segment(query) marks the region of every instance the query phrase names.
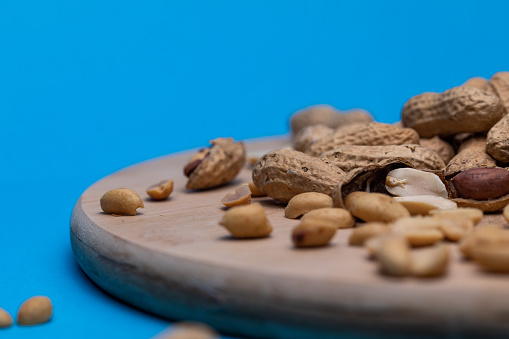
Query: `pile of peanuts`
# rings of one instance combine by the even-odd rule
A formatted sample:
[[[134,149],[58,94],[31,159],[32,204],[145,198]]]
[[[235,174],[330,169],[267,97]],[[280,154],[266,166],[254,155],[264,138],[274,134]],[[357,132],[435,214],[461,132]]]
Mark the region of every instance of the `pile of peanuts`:
[[[462,253],[485,270],[495,272],[509,272],[509,231],[502,225],[479,225],[485,213],[501,213],[509,221],[509,95],[509,72],[498,72],[489,79],[476,77],[442,93],[425,93],[412,97],[403,105],[400,122],[393,124],[374,122],[371,113],[361,109],[342,111],[327,105],[311,106],[296,112],[290,117],[291,139],[288,148],[269,151],[260,157],[248,157],[243,143],[229,138],[219,138],[211,141],[211,146],[196,153],[183,168],[188,180],[186,187],[190,190],[212,189],[232,181],[248,161],[252,166],[252,182],[243,184],[220,201],[228,208],[219,222],[235,238],[265,238],[274,230],[260,203],[252,202],[252,198],[267,196],[285,206],[285,218],[301,220],[289,236],[296,248],[327,246],[338,230],[352,228],[348,242],[350,246],[364,246],[371,257],[375,258],[382,273],[394,276],[432,277],[443,275],[447,270],[450,259],[450,243],[457,242]],[[105,194],[100,201],[103,212],[114,214],[136,215],[136,209],[144,206],[139,194],[127,189],[116,189]],[[174,181],[165,181],[146,190],[153,199],[166,199],[172,191]]]

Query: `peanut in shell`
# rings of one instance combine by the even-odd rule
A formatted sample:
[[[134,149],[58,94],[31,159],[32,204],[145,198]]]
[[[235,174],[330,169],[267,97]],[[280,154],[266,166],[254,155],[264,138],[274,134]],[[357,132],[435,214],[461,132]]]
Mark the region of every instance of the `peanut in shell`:
[[[252,176],[253,183],[263,192],[273,199],[283,203],[288,203],[295,195],[306,192],[317,192],[331,195],[332,191],[338,182],[342,179],[344,172],[338,168],[318,158],[310,156],[298,151],[282,149],[273,151],[265,154],[255,165],[253,169]]]
[[[422,138],[429,138],[438,135],[444,136],[467,132],[471,133],[486,132],[502,118],[505,114],[505,109],[499,97],[486,91],[474,87],[464,86],[460,86],[449,89],[442,93],[434,93],[428,92],[413,97],[406,102],[402,110],[402,121],[404,126],[415,129]]]
[[[448,164],[451,159],[456,155],[455,151],[451,144],[438,136],[435,136],[431,138],[420,138],[420,145],[431,150],[436,152],[441,158],[445,164]]]
[[[392,145],[374,146],[352,145],[346,145],[340,146],[319,156],[319,158],[328,162],[338,167],[347,172],[359,167],[363,167],[391,159],[399,158],[403,158],[415,168],[436,170],[440,170],[444,168],[445,164],[441,157],[434,151],[415,144],[408,144],[404,145]]]
[[[509,115],[506,115],[493,126],[490,130],[487,135],[486,142],[486,152],[494,158],[495,160],[506,163],[509,162]]]
[[[334,133],[327,135],[313,143],[303,152],[313,156],[318,156],[325,152],[330,151],[342,145],[360,145],[373,146],[392,145],[415,144],[419,144],[419,137],[415,130],[404,128],[393,125],[375,122],[373,122],[363,125],[359,125],[350,129],[343,129],[339,130]]]
[[[500,99],[505,109],[506,113],[509,113],[509,72],[498,72],[493,75],[489,80],[489,84],[496,94]]]
[[[210,141],[211,146],[206,152],[200,151],[204,156],[190,161],[186,166],[184,170],[188,180],[185,188],[194,190],[209,189],[226,184],[233,180],[243,167],[246,161],[246,152],[243,142],[236,142],[231,138],[218,138]]]

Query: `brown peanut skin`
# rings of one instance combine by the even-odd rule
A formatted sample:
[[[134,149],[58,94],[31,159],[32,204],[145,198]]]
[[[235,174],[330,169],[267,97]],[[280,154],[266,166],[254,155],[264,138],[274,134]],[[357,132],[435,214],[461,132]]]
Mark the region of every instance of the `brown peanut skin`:
[[[486,132],[505,115],[505,110],[501,100],[495,95],[483,90],[473,87],[463,86],[459,86],[450,89],[442,93],[424,93],[413,97],[406,102],[402,110],[402,121],[404,126],[415,129],[422,138],[430,138],[437,135],[446,136],[466,132],[474,133],[481,132]]]
[[[340,168],[346,172],[359,167],[363,167],[389,159],[404,158],[416,169],[423,169],[440,170],[445,168],[445,164],[439,154],[434,151],[419,145],[411,144],[406,145],[373,146],[347,145],[340,146],[330,151],[323,153],[319,158],[328,162]]]
[[[198,163],[196,167],[190,172],[186,188],[194,190],[203,189],[208,189],[223,185],[233,180],[243,167],[246,161],[246,152],[243,142],[236,142],[231,138],[217,138],[210,142],[212,146],[209,150],[209,154]]]
[[[339,130],[334,133],[327,135],[313,143],[305,150],[305,153],[313,156],[317,156],[343,145],[358,145],[375,146],[390,145],[419,144],[419,137],[415,130],[407,128],[403,128],[393,125],[375,122],[355,127],[351,129],[343,129]]]
[[[507,115],[499,121],[491,128],[487,135],[486,142],[486,152],[490,154],[493,158],[501,162],[509,162],[509,115]]]
[[[288,203],[291,198],[298,194],[306,192],[318,192],[330,195],[335,186],[342,178],[344,173],[338,168],[324,161],[297,151],[284,149],[273,151],[263,155],[253,168],[252,177],[253,183],[263,192],[275,200],[284,203]]]
[[[471,168],[458,174],[451,179],[457,193],[458,197],[467,199],[484,200],[496,199],[509,193],[509,171],[501,168]]]

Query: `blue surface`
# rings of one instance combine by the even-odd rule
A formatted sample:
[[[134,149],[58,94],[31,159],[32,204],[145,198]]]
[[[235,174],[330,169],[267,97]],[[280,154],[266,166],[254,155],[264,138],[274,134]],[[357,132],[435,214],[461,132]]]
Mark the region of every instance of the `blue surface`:
[[[425,91],[442,91],[462,83],[472,76],[490,77],[497,71],[508,70],[509,2],[473,1],[378,1],[181,1],[44,1],[0,0],[0,141],[2,146],[0,171],[2,207],[0,245],[0,306],[15,316],[18,306],[28,297],[40,294],[51,296],[55,309],[53,320],[47,324],[25,328],[16,325],[0,332],[0,338],[149,338],[165,328],[169,322],[129,307],[105,294],[87,279],[75,263],[69,241],[69,224],[72,208],[83,191],[97,180],[126,166],[158,156],[208,144],[208,140],[222,135],[242,139],[283,134],[288,131],[288,118],[293,111],[311,104],[328,103],[342,109],[360,107],[369,110],[379,122],[399,121],[400,108],[408,98]]]

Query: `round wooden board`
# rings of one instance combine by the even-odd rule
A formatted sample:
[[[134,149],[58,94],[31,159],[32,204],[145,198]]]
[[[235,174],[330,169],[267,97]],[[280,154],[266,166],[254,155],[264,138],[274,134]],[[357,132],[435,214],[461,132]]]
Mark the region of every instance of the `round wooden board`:
[[[346,245],[351,230],[338,230],[330,246],[313,249],[294,249],[290,239],[291,230],[299,221],[283,218],[284,207],[267,198],[253,198],[262,203],[274,230],[270,237],[256,240],[235,240],[218,223],[225,211],[220,201],[223,196],[241,184],[251,181],[251,170],[247,165],[232,184],[209,191],[187,191],[182,169],[191,154],[186,152],[152,160],[129,167],[99,181],[86,190],[75,205],[71,221],[71,244],[78,263],[91,279],[110,294],[140,308],[171,319],[203,321],[220,330],[240,335],[264,338],[307,338],[360,337],[431,336],[504,336],[509,329],[509,275],[487,274],[472,263],[462,259],[455,244],[449,244],[452,257],[447,276],[433,279],[391,278],[379,273],[375,262],[368,259],[364,249]],[[114,216],[102,213],[98,200],[106,191],[119,187],[131,188],[143,196],[145,207],[135,216]],[[174,179],[174,191],[168,200],[158,202],[150,200],[145,192],[147,187],[164,179]],[[289,142],[283,137],[247,142],[248,154],[283,147]],[[482,221],[505,223],[500,215],[489,215]]]

